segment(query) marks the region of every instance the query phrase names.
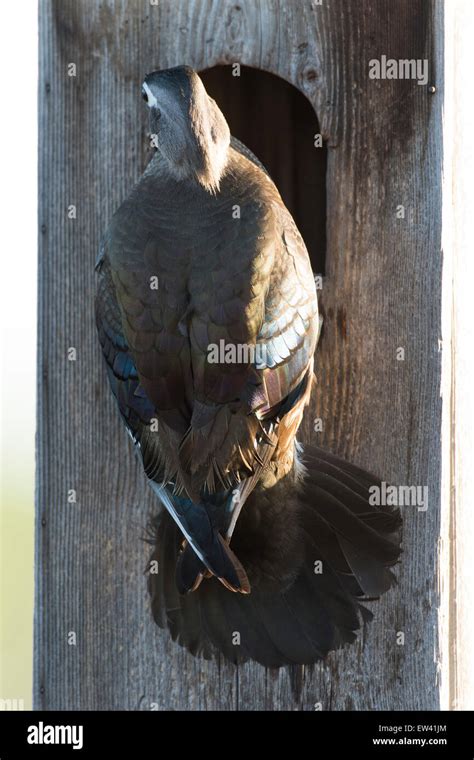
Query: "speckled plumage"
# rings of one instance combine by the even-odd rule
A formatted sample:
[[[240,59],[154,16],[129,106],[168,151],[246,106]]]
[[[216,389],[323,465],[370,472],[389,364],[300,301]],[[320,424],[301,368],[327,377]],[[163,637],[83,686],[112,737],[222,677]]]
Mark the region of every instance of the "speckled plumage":
[[[273,183],[250,161],[232,149],[230,165],[216,197],[192,186],[184,188],[161,171],[159,155],[114,217],[104,241],[103,277],[111,277],[125,340],[141,380],[141,386],[161,422],[168,428],[166,435],[158,434],[160,455],[167,473],[182,489],[189,480],[186,472],[201,471],[194,488],[213,478],[216,467],[222,474],[253,462],[253,437],[258,426],[248,413],[277,406],[309,370],[316,343],[317,327],[317,306],[314,282],[305,247]],[[208,346],[221,343],[264,346],[273,367],[258,372],[249,364],[208,364]],[[192,438],[185,463],[177,457],[177,448],[185,434]],[[233,208],[240,206],[240,218],[233,219]],[[149,286],[155,276],[159,285],[156,291]],[[248,454],[243,461],[235,445]]]
[[[160,576],[150,581],[155,619],[192,650],[204,651],[215,646],[229,656],[214,605],[219,598],[231,616],[248,601],[238,594],[227,600],[228,588],[249,594],[249,620],[258,613],[253,586],[263,607],[262,594],[269,588],[270,617],[282,603],[281,594],[311,592],[311,584],[301,580],[307,544],[315,527],[306,505],[309,484],[320,489],[322,474],[308,476],[302,485],[295,464],[295,437],[312,389],[313,360],[319,329],[315,283],[304,243],[271,178],[247,148],[229,137],[227,126],[215,103],[208,98],[198,76],[189,69],[180,68],[147,76],[146,96],[152,98],[152,123],[160,137],[157,152],[141,179],[115,214],[104,237],[98,264],[99,280],[95,314],[110,383],[124,421],[138,449],[150,482],[180,528],[165,514],[156,528],[156,550],[160,555]],[[399,515],[391,514],[373,539],[382,556],[371,567],[377,576],[398,557],[398,542],[390,552],[382,533],[395,531]],[[209,346],[256,347],[259,360],[209,362]],[[317,646],[312,655],[351,638],[356,627],[355,604],[346,588],[345,603],[351,610],[350,635],[343,636],[335,619],[326,646]],[[259,639],[247,655],[270,665],[279,658],[260,654],[264,645]],[[308,655],[298,655],[302,633],[293,632],[295,654],[280,661],[307,662]],[[361,495],[346,487],[347,511],[359,507]],[[333,471],[328,491],[319,491],[322,501],[341,490]],[[170,603],[187,611],[172,621],[167,612]],[[342,530],[367,516],[348,518],[342,510]],[[214,616],[205,631],[195,627],[205,614]],[[330,593],[331,585],[326,577],[316,593]],[[344,571],[351,573],[350,552],[346,548]],[[360,596],[364,584],[356,583],[351,592]],[[324,531],[332,520],[323,518]]]

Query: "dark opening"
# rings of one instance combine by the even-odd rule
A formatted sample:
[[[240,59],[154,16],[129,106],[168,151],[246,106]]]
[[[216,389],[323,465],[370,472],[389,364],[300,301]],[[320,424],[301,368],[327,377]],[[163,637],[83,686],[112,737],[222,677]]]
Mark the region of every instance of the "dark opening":
[[[244,66],[240,66],[240,76],[233,76],[233,66],[218,66],[199,73],[208,92],[215,99],[228,121],[232,134],[250,148],[266,167],[278,188],[304,239],[311,259],[313,271],[318,274],[325,274],[326,230],[326,181],[327,149],[325,144],[321,147],[315,147],[315,136],[321,133],[316,115],[310,103],[302,93],[283,79],[264,71]]]

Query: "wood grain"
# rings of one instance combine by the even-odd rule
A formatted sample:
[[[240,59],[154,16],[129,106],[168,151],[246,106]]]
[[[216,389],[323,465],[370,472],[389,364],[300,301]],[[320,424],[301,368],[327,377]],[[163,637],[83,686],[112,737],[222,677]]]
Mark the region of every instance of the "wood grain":
[[[35,708],[47,709],[313,710],[316,702],[325,710],[384,709],[436,709],[439,705],[437,649],[437,549],[440,515],[440,396],[441,206],[442,4],[423,0],[328,0],[320,6],[310,0],[161,0],[156,7],[145,0],[41,0],[40,5],[41,47],[40,69],[38,421],[35,653]],[[329,146],[327,188],[327,271],[321,299],[325,322],[317,363],[319,383],[313,406],[304,423],[304,435],[397,483],[429,485],[429,510],[405,509],[404,554],[397,587],[374,607],[375,619],[357,642],[313,669],[272,672],[252,663],[241,667],[197,661],[179,649],[151,622],[144,576],[148,547],[140,540],[154,503],[118,417],[106,380],[93,323],[94,263],[100,238],[114,210],[127,195],[150,155],[140,94],[142,75],[155,68],[187,63],[199,70],[236,61],[274,73],[295,85],[312,103]],[[374,81],[368,79],[368,60],[384,55],[396,58],[428,58],[435,94],[411,80]],[[323,433],[313,433],[314,417],[323,418]],[[77,77],[67,76],[69,62],[77,63]],[[76,347],[77,361],[68,361],[67,349]],[[407,218],[398,220],[395,211],[404,204]],[[68,503],[68,489],[77,491],[77,503]],[[77,219],[68,219],[67,208],[77,206]],[[405,361],[397,361],[397,347],[405,348]],[[405,645],[395,643],[398,631],[405,633]],[[67,644],[70,631],[76,632],[76,645]]]

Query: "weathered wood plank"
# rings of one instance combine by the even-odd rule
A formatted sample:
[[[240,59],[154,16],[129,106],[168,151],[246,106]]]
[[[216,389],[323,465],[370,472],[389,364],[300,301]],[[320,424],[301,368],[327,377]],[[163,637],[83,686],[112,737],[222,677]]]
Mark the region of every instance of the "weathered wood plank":
[[[473,526],[472,513],[473,494],[472,467],[474,412],[472,390],[474,329],[471,317],[472,300],[474,221],[472,216],[474,156],[472,141],[474,118],[472,107],[464,95],[472,65],[472,34],[474,30],[472,7],[466,0],[456,0],[445,7],[445,93],[443,115],[444,160],[443,165],[443,399],[443,499],[441,559],[443,570],[440,580],[442,596],[440,631],[443,659],[442,702],[451,709],[474,710],[474,656],[472,642],[474,619],[474,594],[472,565]]]
[[[440,337],[441,264],[440,231],[442,5],[424,0],[328,0],[321,6],[309,0],[293,3],[280,0],[161,0],[156,7],[145,0],[41,0],[40,147],[39,363],[35,705],[46,709],[313,709],[316,702],[324,709],[427,709],[439,706],[437,682],[436,552],[439,533]],[[267,671],[252,663],[242,667],[197,661],[180,650],[151,622],[143,575],[148,549],[139,539],[154,503],[121,426],[107,387],[93,325],[94,260],[102,230],[143,169],[149,154],[139,89],[144,73],[158,67],[187,63],[199,69],[236,61],[276,73],[299,87],[312,103],[330,145],[328,176],[327,275],[321,301],[326,323],[317,362],[319,383],[314,405],[305,423],[305,434],[397,483],[429,485],[429,510],[405,509],[404,560],[399,570],[399,586],[374,608],[376,618],[358,643],[304,674],[299,689],[297,673]],[[412,81],[369,81],[368,61],[384,54],[396,58],[428,58],[436,95]],[[313,418],[322,417],[324,432],[313,434]],[[68,205],[77,205],[77,219],[67,219]],[[77,63],[77,77],[66,75],[69,62]],[[68,504],[68,489],[77,490],[77,504]],[[77,349],[77,361],[67,361],[67,348]],[[405,646],[396,645],[397,631],[405,632]],[[398,205],[406,206],[406,219],[395,216]],[[77,645],[68,645],[69,631],[77,632]],[[397,347],[405,347],[405,361],[397,361]]]

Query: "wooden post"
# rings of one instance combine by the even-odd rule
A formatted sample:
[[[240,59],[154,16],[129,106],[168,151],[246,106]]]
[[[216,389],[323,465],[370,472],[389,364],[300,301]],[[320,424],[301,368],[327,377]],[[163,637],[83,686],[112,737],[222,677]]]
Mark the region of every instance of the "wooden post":
[[[474,329],[471,315],[472,303],[474,224],[472,213],[473,201],[474,152],[472,141],[474,126],[474,111],[470,99],[465,97],[472,70],[472,36],[474,29],[471,4],[466,0],[455,0],[445,5],[445,92],[443,112],[443,366],[442,374],[443,418],[443,472],[440,577],[442,601],[440,612],[440,638],[442,653],[442,703],[452,709],[474,710],[474,658],[472,639],[474,622],[473,545],[474,531],[472,515],[473,492],[472,465],[474,419],[474,406],[472,392]]]
[[[441,200],[443,64],[443,3],[426,0],[322,0],[161,0],[156,5],[148,0],[41,0],[40,129],[39,373],[35,654],[35,707],[45,709],[307,709],[435,709],[439,707],[437,552],[440,535],[441,401]],[[149,152],[140,94],[142,75],[156,68],[186,63],[199,70],[234,61],[263,69],[287,79],[311,101],[328,144],[326,275],[321,300],[325,328],[317,358],[318,390],[304,425],[304,436],[380,474],[388,483],[429,486],[428,510],[405,507],[404,552],[398,586],[374,607],[375,619],[356,643],[301,674],[195,660],[152,624],[143,573],[149,549],[141,540],[148,515],[156,506],[119,420],[106,380],[93,322],[94,263],[101,233],[145,166]],[[369,61],[386,58],[429,60],[429,81],[369,79]],[[314,418],[322,419],[323,432],[315,432]]]

